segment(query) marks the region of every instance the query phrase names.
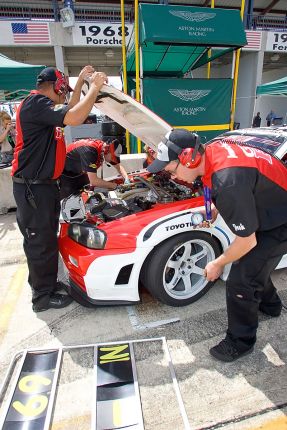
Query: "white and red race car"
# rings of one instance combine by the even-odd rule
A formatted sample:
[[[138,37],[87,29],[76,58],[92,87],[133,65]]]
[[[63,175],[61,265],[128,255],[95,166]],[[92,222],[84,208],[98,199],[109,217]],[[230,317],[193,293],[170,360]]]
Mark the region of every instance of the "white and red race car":
[[[139,287],[141,283],[152,295],[164,303],[173,306],[184,306],[197,300],[207,292],[212,285],[204,276],[204,269],[207,263],[215,258],[229,246],[234,237],[220,215],[211,228],[195,228],[202,219],[200,214],[204,212],[204,201],[200,182],[195,182],[192,187],[173,181],[165,172],[152,176],[145,171],[133,172],[134,182],[130,185],[119,185],[116,191],[88,191],[69,197],[62,202],[62,219],[59,238],[59,246],[64,265],[68,273],[71,293],[79,302],[98,305],[135,303],[139,301]],[[284,161],[287,157],[287,131],[279,128],[254,128],[225,133],[216,139],[231,139],[245,142],[272,153]],[[285,254],[277,268],[287,267],[287,256]],[[222,276],[225,280],[230,267],[226,267]]]

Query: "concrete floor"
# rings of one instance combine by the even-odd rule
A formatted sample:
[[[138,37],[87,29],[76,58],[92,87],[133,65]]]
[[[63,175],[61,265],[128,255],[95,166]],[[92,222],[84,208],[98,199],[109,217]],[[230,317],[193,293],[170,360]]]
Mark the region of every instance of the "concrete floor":
[[[31,309],[31,293],[26,281],[27,269],[22,248],[22,239],[16,225],[15,212],[0,216],[0,240],[1,248],[0,263],[1,275],[0,314],[0,380],[2,382],[11,360],[18,351],[31,348],[55,348],[67,345],[77,345],[166,337],[189,424],[191,429],[260,430],[287,430],[287,374],[286,370],[287,354],[287,310],[278,318],[269,318],[261,315],[255,352],[233,363],[223,364],[214,360],[207,351],[223,337],[226,328],[225,285],[221,280],[203,297],[198,302],[183,308],[171,308],[156,301],[146,292],[142,292],[140,304],[133,306],[86,308],[74,302],[67,308],[35,314]],[[140,395],[145,429],[181,430],[185,428],[169,372],[167,359],[163,352],[161,341],[134,344]],[[83,348],[64,353],[52,426],[53,430],[90,429],[93,391],[93,348]],[[283,300],[287,303],[287,268],[275,272],[273,278]]]

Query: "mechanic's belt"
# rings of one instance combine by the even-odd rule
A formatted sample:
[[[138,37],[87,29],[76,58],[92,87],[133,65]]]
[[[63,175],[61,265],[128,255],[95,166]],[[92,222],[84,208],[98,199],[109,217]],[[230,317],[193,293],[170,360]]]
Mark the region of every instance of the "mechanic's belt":
[[[12,181],[16,183],[33,185],[36,184],[45,185],[56,184],[56,186],[59,182],[59,180],[57,179],[40,179],[34,180],[32,179],[20,178],[13,176],[12,177]]]

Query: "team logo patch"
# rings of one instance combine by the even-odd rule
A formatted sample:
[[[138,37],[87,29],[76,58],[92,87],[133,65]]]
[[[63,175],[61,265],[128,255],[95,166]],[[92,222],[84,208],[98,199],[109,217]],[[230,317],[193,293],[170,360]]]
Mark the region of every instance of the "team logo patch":
[[[208,13],[196,12],[194,13],[186,11],[180,11],[170,10],[169,13],[177,17],[187,21],[194,22],[201,22],[212,19],[216,16],[216,13]]]
[[[168,90],[170,94],[182,100],[187,101],[193,101],[198,100],[210,94],[211,90],[194,90],[176,89],[170,89]]]
[[[233,224],[231,225],[233,226],[235,231],[240,231],[245,230],[245,226],[241,223],[239,225]]]

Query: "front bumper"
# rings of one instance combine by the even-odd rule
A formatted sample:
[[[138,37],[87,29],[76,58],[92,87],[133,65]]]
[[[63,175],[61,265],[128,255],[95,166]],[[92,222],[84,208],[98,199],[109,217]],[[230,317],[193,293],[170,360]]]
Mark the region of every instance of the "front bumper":
[[[101,300],[93,299],[86,294],[70,277],[69,280],[68,291],[75,301],[76,301],[80,304],[86,307],[102,306],[115,305],[123,305],[134,304],[139,303],[139,301],[135,302],[136,301],[116,300]]]

